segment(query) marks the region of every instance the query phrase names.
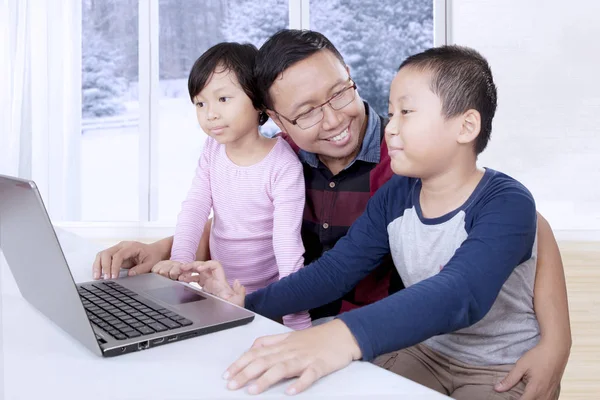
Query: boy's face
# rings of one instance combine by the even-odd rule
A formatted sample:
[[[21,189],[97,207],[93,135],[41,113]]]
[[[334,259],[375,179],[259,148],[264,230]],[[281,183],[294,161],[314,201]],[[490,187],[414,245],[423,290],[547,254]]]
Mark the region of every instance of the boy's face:
[[[456,139],[461,127],[461,122],[459,118],[446,119],[442,114],[442,104],[439,97],[430,90],[430,73],[426,71],[421,71],[406,67],[399,71],[392,82],[390,90],[389,108],[390,120],[385,130],[385,134],[393,172],[399,175],[420,178],[428,178],[438,174],[448,168],[457,156],[457,148],[458,144]]]
[[[206,85],[194,99],[198,122],[205,133],[212,137],[220,144],[225,144],[234,142],[247,134],[258,133],[258,111],[253,107],[252,102],[240,85],[235,74],[228,70],[218,68],[209,79]]]
[[[269,91],[273,102],[273,109],[267,112],[282,131],[287,133],[298,146],[303,150],[334,159],[342,159],[350,156],[359,149],[363,136],[361,129],[365,120],[365,111],[364,106],[358,94],[353,88],[343,94],[343,96],[349,95],[350,102],[339,110],[334,110],[329,104],[323,105],[323,118],[313,126],[303,129],[278,116],[282,116],[292,120],[325,102],[329,100],[351,85],[349,71],[330,51],[324,50],[318,52],[286,69],[274,82]]]

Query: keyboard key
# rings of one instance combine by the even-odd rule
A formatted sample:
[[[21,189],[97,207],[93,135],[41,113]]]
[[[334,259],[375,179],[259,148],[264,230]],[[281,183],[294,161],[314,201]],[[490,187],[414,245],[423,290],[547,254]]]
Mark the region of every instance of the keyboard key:
[[[159,319],[158,322],[166,326],[171,329],[173,329],[181,326],[180,324],[176,322],[166,318],[162,318],[164,319]]]
[[[150,323],[148,326],[158,332],[161,332],[167,330],[167,327],[157,322],[153,323]]]
[[[127,338],[127,336],[123,334],[119,333],[118,333],[114,335],[113,335],[116,339],[121,340],[123,340]]]
[[[141,336],[141,333],[137,331],[133,330],[129,332],[126,332],[125,335],[130,338],[138,337]]]
[[[193,322],[191,320],[184,318],[181,320],[176,321],[181,324],[183,326],[188,326],[193,324]]]
[[[154,333],[154,330],[152,328],[145,326],[141,326],[143,327],[138,327],[137,330],[143,334],[149,334]]]

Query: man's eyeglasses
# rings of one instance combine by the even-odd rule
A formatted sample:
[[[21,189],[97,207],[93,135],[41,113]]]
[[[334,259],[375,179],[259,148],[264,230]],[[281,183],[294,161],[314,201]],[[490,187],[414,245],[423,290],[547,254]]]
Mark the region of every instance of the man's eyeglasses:
[[[290,119],[274,111],[278,116],[284,119],[293,125],[296,125],[302,129],[307,129],[312,127],[318,123],[323,119],[323,107],[328,105],[335,110],[340,110],[352,102],[355,97],[356,84],[349,78],[351,85],[334,94],[329,100],[301,114],[294,119]]]

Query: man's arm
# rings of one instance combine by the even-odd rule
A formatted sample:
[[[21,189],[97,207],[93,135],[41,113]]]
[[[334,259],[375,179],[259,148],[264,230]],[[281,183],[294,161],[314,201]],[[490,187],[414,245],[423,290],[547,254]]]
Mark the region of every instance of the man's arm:
[[[541,336],[541,341],[549,343],[554,348],[568,353],[572,343],[565,276],[560,251],[549,223],[538,213],[538,256],[534,289],[534,310],[540,326]]]
[[[274,318],[317,307],[339,298],[350,290],[362,279],[381,263],[382,258],[390,252],[387,232],[386,211],[387,197],[391,181],[383,187],[369,200],[366,210],[354,223],[346,235],[337,242],[335,246],[316,261],[285,278],[247,296],[245,302],[247,308],[269,318]]]
[[[496,390],[502,392],[509,390],[522,380],[528,382],[523,398],[555,398],[569,357],[572,342],[568,306],[567,293],[563,266],[559,249],[550,226],[546,220],[538,213],[538,256],[534,289],[534,310],[541,330],[541,339],[538,345],[522,356],[507,376],[496,386]]]

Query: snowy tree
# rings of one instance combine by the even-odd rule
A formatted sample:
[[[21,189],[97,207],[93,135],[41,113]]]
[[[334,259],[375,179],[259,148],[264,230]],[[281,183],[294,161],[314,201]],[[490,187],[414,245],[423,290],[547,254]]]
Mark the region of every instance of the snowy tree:
[[[179,79],[187,77],[195,60],[211,46],[224,40],[224,36],[221,31],[226,9],[227,0],[159,0],[159,63],[160,79]]]
[[[248,42],[253,44],[258,48],[273,34],[277,31],[288,27],[288,0],[263,0],[258,3],[254,0],[227,1],[223,0],[227,3],[226,12],[226,17],[221,29],[226,41]]]
[[[125,88],[125,80],[119,77],[114,52],[100,36],[96,35],[95,37],[89,38],[83,49],[82,68],[82,115],[87,118],[92,117],[99,117],[116,115],[124,111],[124,107],[120,100]]]
[[[111,24],[116,21],[110,18],[115,15],[114,10],[109,7],[115,4],[108,2],[97,2],[93,0],[87,0],[83,2],[82,45],[82,114],[85,118],[117,115],[125,110],[121,100],[127,82],[123,77],[123,55],[119,48],[112,45],[110,40]]]

